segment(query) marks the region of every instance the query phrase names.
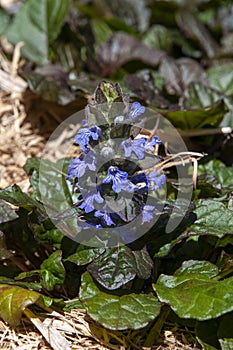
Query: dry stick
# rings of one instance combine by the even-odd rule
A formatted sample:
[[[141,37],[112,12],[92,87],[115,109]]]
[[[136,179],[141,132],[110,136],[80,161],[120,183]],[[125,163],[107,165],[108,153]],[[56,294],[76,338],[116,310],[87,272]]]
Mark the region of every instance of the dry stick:
[[[15,76],[16,78],[19,65],[20,57],[20,51],[24,44],[23,42],[20,42],[16,44],[15,49],[13,55],[12,63],[11,66],[11,70],[10,74],[13,79]]]
[[[178,130],[181,135],[181,136],[185,137],[204,136],[218,134],[230,134],[233,132],[233,128],[229,127],[218,127],[220,128],[206,129],[200,129],[182,130]]]

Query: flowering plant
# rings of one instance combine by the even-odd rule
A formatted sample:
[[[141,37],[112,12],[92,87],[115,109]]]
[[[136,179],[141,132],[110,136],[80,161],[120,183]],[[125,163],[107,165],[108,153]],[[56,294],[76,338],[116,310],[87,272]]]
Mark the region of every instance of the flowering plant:
[[[162,142],[158,136],[145,131],[141,126],[145,117],[146,108],[138,102],[129,103],[127,96],[123,95],[118,85],[102,82],[95,92],[95,103],[86,107],[86,119],[82,121],[82,126],[75,137],[75,143],[79,145],[79,154],[72,159],[68,167],[68,174],[66,179],[72,184],[72,190],[77,194],[78,202],[77,206],[79,210],[77,225],[83,230],[90,230],[97,229],[96,234],[101,236],[101,229],[104,234],[104,240],[108,239],[108,244],[113,245],[117,243],[129,243],[137,238],[140,230],[140,225],[153,221],[157,212],[159,213],[157,200],[159,196],[157,192],[162,189],[166,181],[166,175],[161,171],[155,170],[154,166],[163,160],[157,153]],[[125,235],[122,226],[133,223],[138,216],[137,227],[130,225],[130,234]],[[105,236],[107,228],[111,228],[109,236]],[[100,105],[99,101],[106,101]],[[127,229],[129,234],[129,225]]]

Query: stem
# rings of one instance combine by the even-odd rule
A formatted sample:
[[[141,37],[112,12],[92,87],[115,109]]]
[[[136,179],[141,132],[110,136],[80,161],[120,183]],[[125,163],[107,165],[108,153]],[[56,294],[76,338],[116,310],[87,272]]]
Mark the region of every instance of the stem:
[[[170,312],[170,310],[168,306],[164,306],[160,314],[157,319],[157,320],[150,330],[148,335],[145,341],[144,346],[147,347],[151,347],[156,343],[158,343],[159,337],[161,333],[162,328]]]

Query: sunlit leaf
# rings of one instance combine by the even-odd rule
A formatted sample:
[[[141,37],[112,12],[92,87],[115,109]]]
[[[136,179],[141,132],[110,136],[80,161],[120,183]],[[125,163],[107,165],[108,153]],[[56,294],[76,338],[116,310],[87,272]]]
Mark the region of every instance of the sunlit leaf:
[[[105,251],[105,249],[103,248],[93,248],[88,246],[80,245],[79,246],[74,254],[71,255],[65,260],[70,261],[78,265],[85,265],[91,262],[92,261]]]
[[[211,235],[216,236],[220,238],[226,234],[233,234],[233,218],[232,211],[226,208],[224,204],[220,202],[212,200],[203,200],[198,200],[196,208],[194,212],[195,212],[197,216],[197,220],[195,222],[188,230],[188,236],[197,235]]]
[[[182,318],[193,318],[199,320],[206,320],[217,317],[233,310],[232,297],[233,299],[233,277],[219,281],[210,278],[202,273],[193,277],[190,274],[178,276],[160,275],[157,283],[153,285],[160,301],[168,303],[176,314]]]
[[[131,329],[138,329],[145,326],[159,314],[161,305],[155,297],[151,294],[130,294],[119,296],[106,293],[100,290],[94,282],[89,273],[85,273],[82,277],[82,282],[80,292],[80,297],[87,309],[88,314],[96,321],[108,329],[118,330]]]
[[[4,321],[9,323],[12,326],[17,326],[20,322],[22,314],[26,307],[36,302],[40,296],[40,294],[36,292],[24,289],[20,287],[16,286],[12,286],[5,284],[0,284],[0,316]]]

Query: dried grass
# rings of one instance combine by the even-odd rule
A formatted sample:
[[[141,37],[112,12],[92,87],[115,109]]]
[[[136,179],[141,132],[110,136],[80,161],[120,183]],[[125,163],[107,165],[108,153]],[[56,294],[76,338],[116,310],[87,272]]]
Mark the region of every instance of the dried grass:
[[[27,191],[29,187],[29,183],[24,171],[23,167],[28,157],[40,156],[43,148],[44,138],[39,135],[39,131],[34,128],[32,132],[31,123],[25,118],[27,117],[24,106],[22,102],[22,97],[27,87],[27,83],[22,78],[17,75],[17,71],[19,63],[20,51],[21,44],[19,43],[15,50],[12,63],[8,61],[0,51],[0,188],[4,188],[15,183],[21,186],[22,190]],[[1,79],[4,75],[5,79]]]
[[[51,350],[51,349],[58,350],[69,349],[79,350],[83,349],[94,350],[147,350],[151,349],[156,350],[199,350],[195,342],[195,339],[187,329],[181,330],[170,328],[168,324],[162,334],[162,344],[151,347],[143,347],[143,342],[145,339],[145,330],[131,331],[109,331],[100,326],[88,318],[84,310],[77,309],[61,314],[54,312],[48,314],[42,313],[36,314],[30,311],[28,318],[24,316],[20,325],[14,329],[10,327],[6,324],[0,321],[0,349],[5,350],[32,350],[36,349]],[[41,324],[45,328],[39,330],[29,320],[37,324],[34,319],[38,319]],[[46,336],[45,329],[48,331]],[[33,315],[33,318],[29,317]]]

